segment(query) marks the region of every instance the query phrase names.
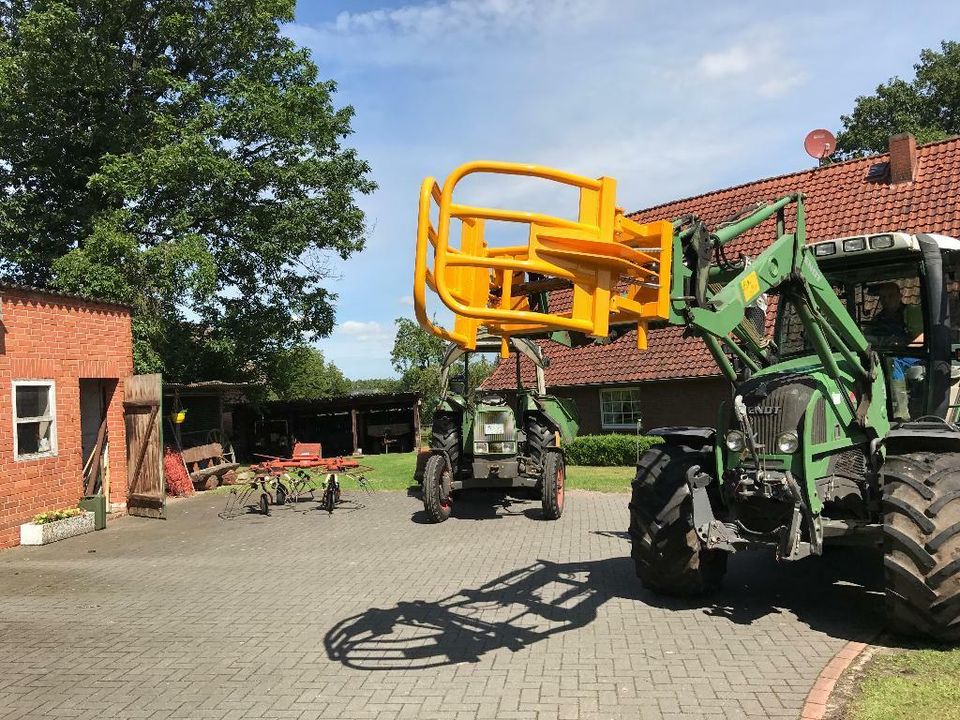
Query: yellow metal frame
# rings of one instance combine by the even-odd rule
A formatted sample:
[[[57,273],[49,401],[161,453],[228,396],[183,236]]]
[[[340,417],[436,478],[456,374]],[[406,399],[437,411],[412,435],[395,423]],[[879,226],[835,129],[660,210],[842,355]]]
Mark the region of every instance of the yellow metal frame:
[[[415,268],[414,301],[417,319],[423,328],[442,338],[473,350],[480,330],[505,338],[561,330],[575,331],[599,338],[609,335],[610,325],[637,324],[639,348],[645,349],[649,321],[668,318],[673,225],[666,221],[641,224],[628,219],[616,205],[616,180],[606,177],[594,179],[542,166],[480,160],[462,165],[450,174],[442,187],[430,176],[423,181],[420,194]],[[526,176],[550,181],[580,189],[577,221],[537,213],[462,205],[454,201],[454,190],[465,177],[479,173]],[[517,285],[524,283],[531,273],[546,280],[563,280],[572,284],[571,308],[558,312],[544,312],[530,306],[528,293],[517,294]],[[484,237],[484,222],[488,220],[528,224],[528,243],[520,246],[488,247]],[[429,287],[454,314],[453,330],[436,325],[427,315],[426,295]],[[459,245],[451,244],[451,226],[456,219],[460,225]],[[432,224],[430,214],[434,206],[438,209],[437,227]]]

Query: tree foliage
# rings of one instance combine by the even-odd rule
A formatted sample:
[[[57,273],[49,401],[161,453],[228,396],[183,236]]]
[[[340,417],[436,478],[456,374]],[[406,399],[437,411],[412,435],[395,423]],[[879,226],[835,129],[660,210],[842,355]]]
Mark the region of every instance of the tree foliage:
[[[400,381],[395,378],[370,378],[350,381],[350,391],[357,393],[393,393],[401,391]]]
[[[421,416],[424,422],[429,422],[439,402],[441,390],[441,368],[446,346],[442,340],[424,330],[414,321],[404,318],[395,320],[397,329],[391,360],[395,370],[401,374],[399,389],[421,394]],[[495,369],[497,363],[480,354],[471,354],[467,368],[468,402],[472,403],[477,388]],[[451,375],[463,376],[463,370],[455,367],[451,369]]]
[[[354,201],[357,194],[373,191],[368,165],[342,142],[351,132],[352,108],[334,106],[335,83],[321,79],[307,52],[280,33],[280,25],[293,20],[294,0],[7,0],[0,3],[0,192],[0,274],[5,280],[80,293],[132,305],[135,310],[135,360],[138,371],[161,371],[175,379],[245,379],[280,349],[329,333],[334,325],[334,296],[322,286],[331,262],[363,249],[364,217]]]
[[[424,330],[415,322],[407,318],[398,318],[395,322],[397,330],[391,355],[391,361],[394,368],[400,375],[399,387],[403,391],[420,393],[421,399],[421,417],[426,423],[431,418],[439,400],[440,390],[440,368],[445,348],[442,340]]]
[[[326,398],[343,395],[350,391],[351,383],[333,363],[326,362],[323,355],[317,348],[307,345],[297,345],[279,351],[273,356],[269,371],[269,386],[277,399],[285,400]]]
[[[842,128],[837,135],[837,150],[842,159],[887,152],[889,136],[905,132],[913,133],[919,143],[931,142],[960,134],[960,42],[943,41],[939,51],[926,49],[921,52],[919,62],[914,66],[915,78],[909,82],[897,76],[878,86],[874,95],[858,97],[852,114],[841,116]]]

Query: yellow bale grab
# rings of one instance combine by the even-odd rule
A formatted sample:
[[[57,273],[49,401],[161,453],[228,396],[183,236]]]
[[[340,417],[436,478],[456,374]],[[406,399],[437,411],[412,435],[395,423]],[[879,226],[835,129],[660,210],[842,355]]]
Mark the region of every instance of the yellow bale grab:
[[[643,224],[628,219],[616,205],[616,180],[606,177],[593,179],[538,165],[476,161],[459,166],[440,187],[434,178],[425,178],[420,195],[415,268],[414,297],[417,319],[425,329],[466,349],[474,349],[480,331],[505,338],[562,330],[579,332],[594,337],[607,337],[611,325],[637,324],[639,348],[645,348],[648,322],[668,319],[672,224],[665,221]],[[576,221],[537,213],[462,205],[454,200],[455,187],[468,175],[484,174],[529,176],[579,189],[579,206]],[[484,233],[485,220],[529,225],[527,244],[512,246],[488,246]],[[426,300],[428,287],[455,316],[452,331],[435,324],[427,315]],[[545,300],[547,292],[570,289],[570,306],[552,313]],[[459,223],[459,240],[451,241],[453,220]],[[433,208],[438,210],[437,226],[430,221]]]

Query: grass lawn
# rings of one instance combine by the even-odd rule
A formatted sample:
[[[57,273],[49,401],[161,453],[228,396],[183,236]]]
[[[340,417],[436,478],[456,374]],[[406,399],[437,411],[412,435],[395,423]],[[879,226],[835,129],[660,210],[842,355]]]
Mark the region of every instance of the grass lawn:
[[[360,460],[365,465],[374,469],[365,475],[370,482],[369,487],[373,490],[402,491],[414,484],[413,479],[416,462],[416,453],[397,453],[366,456]],[[635,473],[635,467],[605,467],[567,466],[567,488],[606,492],[629,492],[631,482]],[[315,485],[320,486],[325,478],[325,474],[311,470]],[[343,477],[341,481],[345,489],[355,487],[356,483],[348,477]],[[222,486],[210,491],[216,493],[230,492],[230,486]]]
[[[567,487],[571,489],[580,489],[604,492],[628,492],[635,473],[635,467],[600,467],[568,466],[567,471]],[[406,489],[412,482],[416,460],[416,453],[397,454],[366,456],[362,462],[376,469],[369,476],[371,487],[387,490],[397,490]]]
[[[849,720],[960,720],[960,649],[940,651],[934,650],[916,650],[887,654],[878,654],[866,669],[865,674],[859,684],[859,693],[850,706],[846,715]]]

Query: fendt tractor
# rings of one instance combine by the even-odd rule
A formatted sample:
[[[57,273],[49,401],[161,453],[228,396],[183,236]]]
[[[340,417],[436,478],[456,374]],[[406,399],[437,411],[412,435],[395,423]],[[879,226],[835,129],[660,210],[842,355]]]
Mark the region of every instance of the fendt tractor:
[[[882,548],[888,617],[893,629],[946,642],[960,641],[960,430],[958,418],[960,335],[954,326],[960,286],[960,241],[939,235],[892,232],[824,240],[807,245],[803,196],[794,194],[755,206],[711,229],[694,215],[640,225],[616,207],[614,179],[594,179],[538,166],[476,161],[455,169],[442,187],[428,177],[421,189],[414,290],[417,318],[424,328],[469,350],[480,332],[503,338],[502,354],[508,354],[510,337],[544,338],[558,331],[597,341],[636,327],[638,348],[646,348],[650,323],[677,325],[702,339],[731,388],[730,400],[719,409],[716,428],[672,427],[653,431],[665,441],[640,457],[629,506],[632,553],[641,582],[659,593],[687,595],[710,591],[720,584],[730,552],[763,548],[785,562],[823,554],[825,544],[858,543]],[[521,175],[579,190],[577,219],[465,205],[453,200],[458,182],[475,173]],[[530,229],[525,243],[511,246],[488,244],[483,227],[490,222],[525,223]],[[774,237],[755,257],[730,258],[732,241],[755,229],[748,238],[752,247],[766,229]],[[430,322],[425,305],[428,287],[454,315],[450,330]],[[765,332],[764,306],[777,309],[772,336]],[[451,241],[454,220],[460,225],[459,241]]]
[[[509,345],[516,353],[516,379],[515,402],[512,407],[502,392],[477,390],[471,403],[468,365],[470,353],[456,343],[450,343],[445,353],[441,371],[441,400],[433,419],[430,455],[422,471],[422,491],[425,510],[432,522],[441,522],[451,516],[453,493],[467,488],[531,489],[541,499],[544,518],[554,520],[561,516],[564,506],[565,464],[562,447],[577,435],[576,407],[571,402],[546,394],[544,369],[548,362],[540,347],[526,338],[510,338]],[[496,337],[480,337],[471,352],[500,352],[502,341]],[[527,359],[535,370],[535,389],[525,388],[521,373],[521,355]],[[463,360],[463,372],[455,388],[450,372]]]

